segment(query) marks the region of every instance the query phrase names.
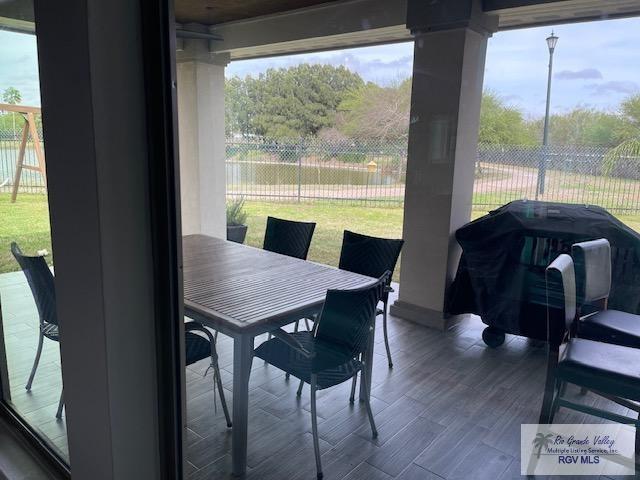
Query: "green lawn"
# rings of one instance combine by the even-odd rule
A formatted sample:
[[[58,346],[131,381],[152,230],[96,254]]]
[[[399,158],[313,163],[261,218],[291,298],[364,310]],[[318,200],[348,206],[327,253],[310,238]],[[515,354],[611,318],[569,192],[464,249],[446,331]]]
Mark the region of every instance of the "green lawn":
[[[317,225],[309,255],[310,260],[331,265],[337,265],[339,257],[343,229],[348,229],[366,234],[391,238],[401,238],[402,232],[403,210],[397,207],[377,207],[349,206],[338,203],[291,203],[246,201],[246,209],[249,214],[247,244],[258,247],[262,245],[267,216],[271,215],[294,220],[315,221]],[[0,273],[17,270],[17,265],[10,253],[9,246],[12,241],[16,241],[26,253],[32,253],[44,248],[51,250],[47,204],[47,197],[42,195],[20,194],[16,203],[11,205],[9,194],[0,194]],[[640,215],[619,217],[620,219],[636,230],[640,231]],[[477,218],[486,212],[478,210],[472,213],[472,218]],[[398,280],[399,267],[393,277]]]
[[[386,208],[380,207],[346,206],[339,203],[299,203],[261,202],[247,201],[245,207],[249,215],[248,224],[247,244],[258,247],[262,246],[266,224],[266,219],[269,215],[293,220],[312,221],[317,223],[309,254],[309,260],[336,266],[339,260],[343,231],[347,229],[370,235],[392,238],[402,238],[403,209],[396,207]],[[399,266],[394,274],[394,280],[398,279]]]
[[[18,270],[18,266],[10,251],[10,245],[14,240],[26,254],[34,254],[39,250],[46,249],[51,252],[51,241],[47,197],[39,194],[19,194],[16,203],[12,204],[8,193],[1,193],[0,198],[0,273]],[[52,262],[52,255],[46,258]]]

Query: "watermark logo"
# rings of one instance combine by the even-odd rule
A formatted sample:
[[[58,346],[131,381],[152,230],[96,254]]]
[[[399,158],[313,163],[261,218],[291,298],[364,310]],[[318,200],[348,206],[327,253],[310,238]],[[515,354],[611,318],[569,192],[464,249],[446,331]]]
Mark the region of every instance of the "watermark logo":
[[[635,475],[635,430],[632,426],[616,424],[522,424],[521,429],[521,475]]]

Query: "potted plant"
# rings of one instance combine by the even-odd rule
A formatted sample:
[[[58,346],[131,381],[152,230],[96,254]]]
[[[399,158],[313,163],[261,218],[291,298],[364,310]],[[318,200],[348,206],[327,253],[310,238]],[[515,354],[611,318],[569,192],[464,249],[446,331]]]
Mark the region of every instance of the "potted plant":
[[[248,227],[245,223],[248,215],[244,209],[244,197],[238,197],[226,203],[227,231],[227,240],[239,243],[243,243],[245,239]]]

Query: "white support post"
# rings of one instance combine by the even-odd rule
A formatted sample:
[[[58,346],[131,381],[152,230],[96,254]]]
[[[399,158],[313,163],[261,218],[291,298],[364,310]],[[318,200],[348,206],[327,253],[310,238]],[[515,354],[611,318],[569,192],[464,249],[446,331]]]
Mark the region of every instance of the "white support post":
[[[182,217],[182,234],[200,233],[226,239],[225,198],[226,194],[225,169],[225,118],[224,95],[224,70],[229,61],[229,54],[212,55],[209,51],[208,40],[184,39],[184,49],[178,52],[178,62],[177,66],[179,141]],[[189,25],[189,30],[196,30],[197,26]]]
[[[406,241],[402,256],[399,298],[390,308],[393,315],[439,329],[445,329],[448,323],[443,314],[447,289],[453,277],[459,256],[459,250],[454,238],[454,231],[470,219],[486,48],[489,32],[484,28],[477,28],[469,18],[463,25],[456,19],[455,28],[427,29],[427,33],[416,33],[414,53],[413,80],[406,183],[403,237]]]

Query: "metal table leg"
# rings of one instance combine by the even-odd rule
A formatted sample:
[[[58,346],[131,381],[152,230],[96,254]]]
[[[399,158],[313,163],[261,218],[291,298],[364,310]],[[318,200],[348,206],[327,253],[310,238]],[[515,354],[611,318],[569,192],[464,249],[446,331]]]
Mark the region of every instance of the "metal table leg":
[[[233,390],[233,409],[232,446],[232,473],[236,476],[240,476],[246,474],[247,462],[247,450],[248,440],[247,436],[248,426],[248,407],[249,381],[253,356],[254,340],[254,336],[243,335],[234,338],[234,349]]]

